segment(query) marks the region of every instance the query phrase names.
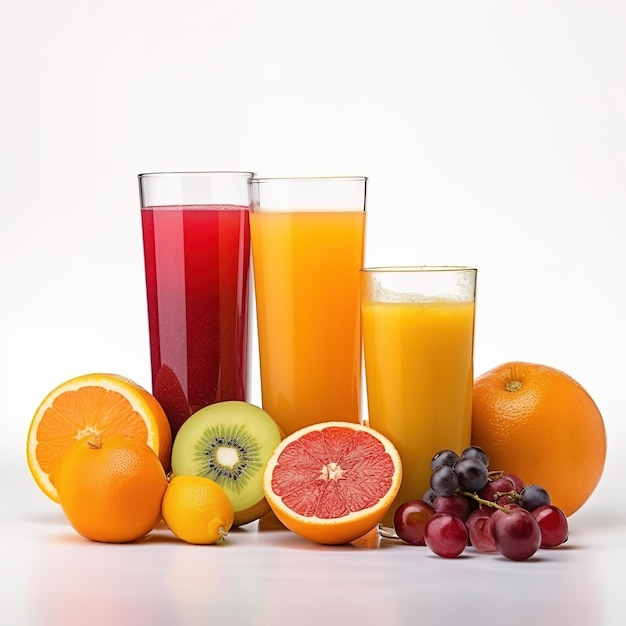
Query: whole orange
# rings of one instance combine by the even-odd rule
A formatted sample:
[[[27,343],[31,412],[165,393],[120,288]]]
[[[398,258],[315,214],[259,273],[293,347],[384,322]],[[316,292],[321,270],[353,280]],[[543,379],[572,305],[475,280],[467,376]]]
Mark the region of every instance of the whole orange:
[[[61,507],[74,529],[83,536],[93,541],[118,543],[131,541],[141,538],[151,531],[161,519],[161,503],[167,487],[167,477],[159,458],[144,441],[116,434],[102,440],[97,434],[82,439],[73,444],[61,459],[56,473],[56,488]]]
[[[598,484],[604,468],[607,447],[605,427],[600,411],[587,391],[574,379],[560,370],[544,365],[522,362],[509,362],[494,368],[476,378],[473,390],[472,444],[482,447],[490,458],[490,470],[498,470],[517,475],[527,484],[541,485],[549,492],[552,502],[569,517],[586,502]]]

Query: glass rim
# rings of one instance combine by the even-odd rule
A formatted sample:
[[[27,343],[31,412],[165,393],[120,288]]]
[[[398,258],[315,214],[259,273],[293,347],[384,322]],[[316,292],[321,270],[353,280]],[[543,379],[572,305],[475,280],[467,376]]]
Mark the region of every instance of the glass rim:
[[[251,178],[255,176],[255,172],[234,170],[193,170],[191,171],[169,171],[147,172],[138,174],[138,178],[157,177],[174,177],[176,176],[181,177],[207,175],[245,175]]]
[[[477,268],[472,266],[452,265],[448,266],[444,265],[435,265],[431,266],[427,265],[409,266],[402,265],[400,266],[388,266],[366,267],[360,268],[359,272],[366,273],[399,273],[454,272],[477,272]]]
[[[364,182],[368,180],[367,176],[295,176],[291,177],[254,177],[250,183],[288,182],[295,182],[334,181],[343,181]]]

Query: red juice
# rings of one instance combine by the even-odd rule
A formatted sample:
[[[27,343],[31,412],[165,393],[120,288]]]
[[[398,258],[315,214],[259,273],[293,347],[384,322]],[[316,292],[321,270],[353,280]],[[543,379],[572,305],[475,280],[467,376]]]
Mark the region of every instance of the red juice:
[[[141,210],[143,234],[153,392],[167,414],[174,435],[189,416],[204,406],[224,400],[247,400],[249,370],[248,357],[248,299],[250,247],[248,207],[226,205],[147,206]]]

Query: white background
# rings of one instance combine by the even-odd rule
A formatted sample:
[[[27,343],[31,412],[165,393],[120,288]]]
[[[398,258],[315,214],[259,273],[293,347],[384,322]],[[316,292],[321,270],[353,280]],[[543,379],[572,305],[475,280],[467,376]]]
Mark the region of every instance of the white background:
[[[7,493],[36,508],[45,498],[30,479],[23,454],[27,427],[37,405],[54,386],[73,376],[94,371],[117,371],[150,388],[149,361],[137,173],[164,170],[250,169],[261,175],[368,175],[367,264],[470,264],[479,268],[475,365],[477,374],[508,360],[528,360],[563,369],[587,388],[604,415],[610,449],[602,482],[579,517],[618,519],[626,513],[626,499],[620,496],[625,472],[624,329],[626,158],[626,4],[620,0],[457,0],[319,0],[312,2],[277,0],[110,0],[106,2],[25,0],[5,3],[0,16],[0,209],[0,279],[2,311],[0,330],[0,454]],[[260,402],[257,368],[251,401]]]

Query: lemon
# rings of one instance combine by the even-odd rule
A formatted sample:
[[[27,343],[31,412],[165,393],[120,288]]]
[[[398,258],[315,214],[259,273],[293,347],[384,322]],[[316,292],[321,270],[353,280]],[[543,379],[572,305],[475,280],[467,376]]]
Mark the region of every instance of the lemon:
[[[214,544],[225,538],[234,521],[234,511],[226,491],[217,483],[207,478],[196,476],[176,475],[171,478],[162,501],[161,510],[163,519],[170,529],[179,539],[192,544]]]

